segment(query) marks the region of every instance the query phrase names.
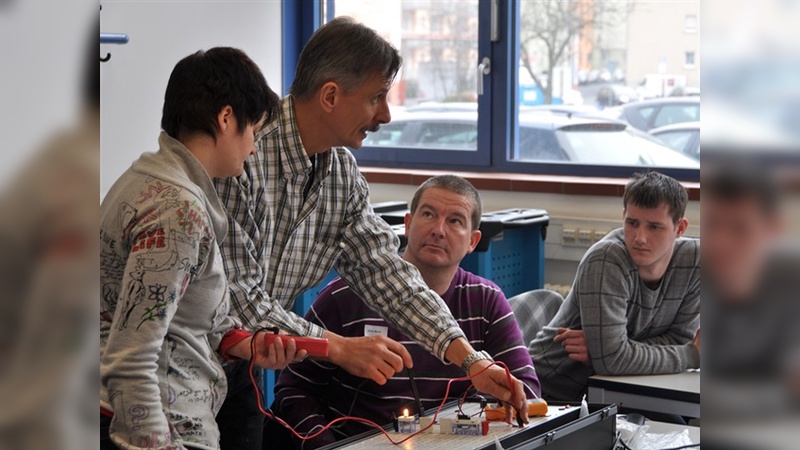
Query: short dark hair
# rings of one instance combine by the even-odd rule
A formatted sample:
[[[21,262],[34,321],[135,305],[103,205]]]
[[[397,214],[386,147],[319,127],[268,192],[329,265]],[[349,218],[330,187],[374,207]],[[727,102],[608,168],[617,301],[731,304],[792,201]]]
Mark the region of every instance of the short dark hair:
[[[644,173],[636,173],[626,186],[623,198],[623,205],[626,210],[629,203],[642,208],[652,209],[657,208],[663,203],[667,204],[673,223],[677,223],[684,215],[688,199],[687,190],[675,179],[657,172],[652,171]]]
[[[246,126],[258,123],[265,116],[269,119],[278,107],[279,97],[269,87],[266,80],[257,65],[241,50],[228,47],[216,47],[208,50],[201,50],[182,59],[174,68],[170,76],[165,94],[161,126],[166,133],[177,139],[182,135],[197,133],[203,133],[215,138],[218,130],[216,118],[224,106],[231,105],[241,134]]]
[[[349,92],[375,76],[380,76],[389,81],[393,81],[403,61],[396,48],[373,30],[347,17],[337,17],[319,28],[311,37],[300,54],[290,94],[299,99],[307,99],[314,95],[326,82],[335,81],[345,92]]]
[[[708,197],[727,202],[736,202],[753,199],[764,216],[772,216],[778,213],[780,201],[780,193],[778,184],[774,181],[762,170],[757,170],[741,165],[728,165],[706,171],[701,175],[702,195]]]
[[[478,191],[470,182],[463,178],[455,175],[440,175],[429,179],[422,183],[414,194],[411,204],[410,211],[413,216],[425,191],[431,188],[438,188],[446,190],[468,198],[472,202],[471,221],[471,227],[474,231],[479,228],[482,215],[482,202]]]

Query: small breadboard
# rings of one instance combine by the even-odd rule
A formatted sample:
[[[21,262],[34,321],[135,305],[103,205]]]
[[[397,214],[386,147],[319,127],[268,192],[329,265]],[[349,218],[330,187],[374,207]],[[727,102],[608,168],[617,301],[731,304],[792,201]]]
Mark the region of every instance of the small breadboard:
[[[422,430],[432,424],[427,430],[417,435],[399,446],[394,445],[386,439],[385,435],[379,434],[344,447],[353,450],[383,450],[412,449],[423,448],[427,450],[449,450],[479,447],[519,431],[521,429],[501,421],[489,422],[478,416],[480,409],[479,404],[469,403],[462,405],[462,412],[482,424],[478,425],[474,422],[460,422],[459,432],[452,432],[453,428],[457,421],[465,420],[458,418],[456,406],[443,409],[439,415],[436,423],[432,423],[432,417],[427,416],[416,419],[413,415],[415,431]],[[578,407],[561,407],[549,406],[546,416],[530,417],[527,427],[539,425],[574,410]],[[388,432],[396,441],[406,437],[410,434],[397,431]],[[481,434],[473,434],[478,426],[481,426]],[[486,433],[482,432],[485,425]]]

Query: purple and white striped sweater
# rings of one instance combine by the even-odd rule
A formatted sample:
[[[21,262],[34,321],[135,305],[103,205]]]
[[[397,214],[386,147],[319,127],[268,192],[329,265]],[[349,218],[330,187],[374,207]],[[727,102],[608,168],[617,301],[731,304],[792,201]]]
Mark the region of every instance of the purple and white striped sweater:
[[[275,388],[276,398],[273,408],[276,413],[300,432],[308,432],[344,415],[352,415],[370,419],[380,424],[390,423],[393,414],[399,414],[404,407],[415,413],[414,397],[406,370],[397,374],[382,386],[368,380],[351,375],[335,365],[310,359],[291,365],[281,373]],[[502,361],[510,368],[513,374],[527,385],[526,391],[529,398],[540,395],[540,384],[520,331],[508,302],[499,287],[492,282],[459,268],[448,290],[442,297],[473,347],[478,350],[485,350],[497,360]],[[447,383],[450,379],[463,376],[463,372],[458,366],[444,364],[409,338],[390,326],[360,298],[348,288],[343,280],[337,278],[323,290],[307,314],[307,319],[345,337],[358,337],[366,335],[367,330],[381,332],[406,346],[414,361],[414,376],[424,408],[428,411],[436,408],[443,398]],[[365,425],[348,420],[334,432],[327,432],[311,442],[306,443],[305,448],[311,448],[368,430]],[[468,381],[453,382],[450,394],[452,398],[460,396],[469,385]]]

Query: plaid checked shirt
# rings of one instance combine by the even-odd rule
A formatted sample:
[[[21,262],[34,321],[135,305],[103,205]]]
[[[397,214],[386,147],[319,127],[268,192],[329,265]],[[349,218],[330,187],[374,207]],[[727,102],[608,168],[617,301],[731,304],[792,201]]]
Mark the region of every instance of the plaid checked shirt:
[[[399,241],[387,224],[370,207],[368,184],[359,171],[354,157],[346,148],[336,147],[317,155],[315,165],[308,157],[297,131],[292,97],[283,98],[280,113],[259,132],[256,154],[246,161],[244,173],[240,177],[216,180],[216,187],[229,215],[229,233],[221,247],[231,291],[232,312],[239,316],[247,328],[278,327],[296,335],[321,337],[324,330],[289,311],[298,295],[320,282],[333,266],[349,286],[388,322],[417,341],[426,349],[443,360],[445,351],[451,341],[464,335],[441,298],[428,288],[417,270],[397,255]],[[305,201],[303,191],[314,169],[314,175]]]

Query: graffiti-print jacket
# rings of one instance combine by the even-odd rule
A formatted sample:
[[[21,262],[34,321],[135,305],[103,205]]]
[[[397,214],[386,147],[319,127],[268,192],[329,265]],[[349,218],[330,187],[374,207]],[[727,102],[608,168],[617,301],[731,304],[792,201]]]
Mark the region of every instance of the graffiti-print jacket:
[[[227,385],[218,348],[223,336],[238,324],[229,315],[229,292],[218,246],[228,230],[225,212],[206,170],[181,143],[162,132],[157,153],[144,153],[114,184],[102,202],[100,227],[101,255],[100,370],[101,374],[100,407],[114,414],[110,434],[115,444],[122,448],[184,448],[184,443],[202,449],[218,449],[219,434],[214,418],[224,398]]]

